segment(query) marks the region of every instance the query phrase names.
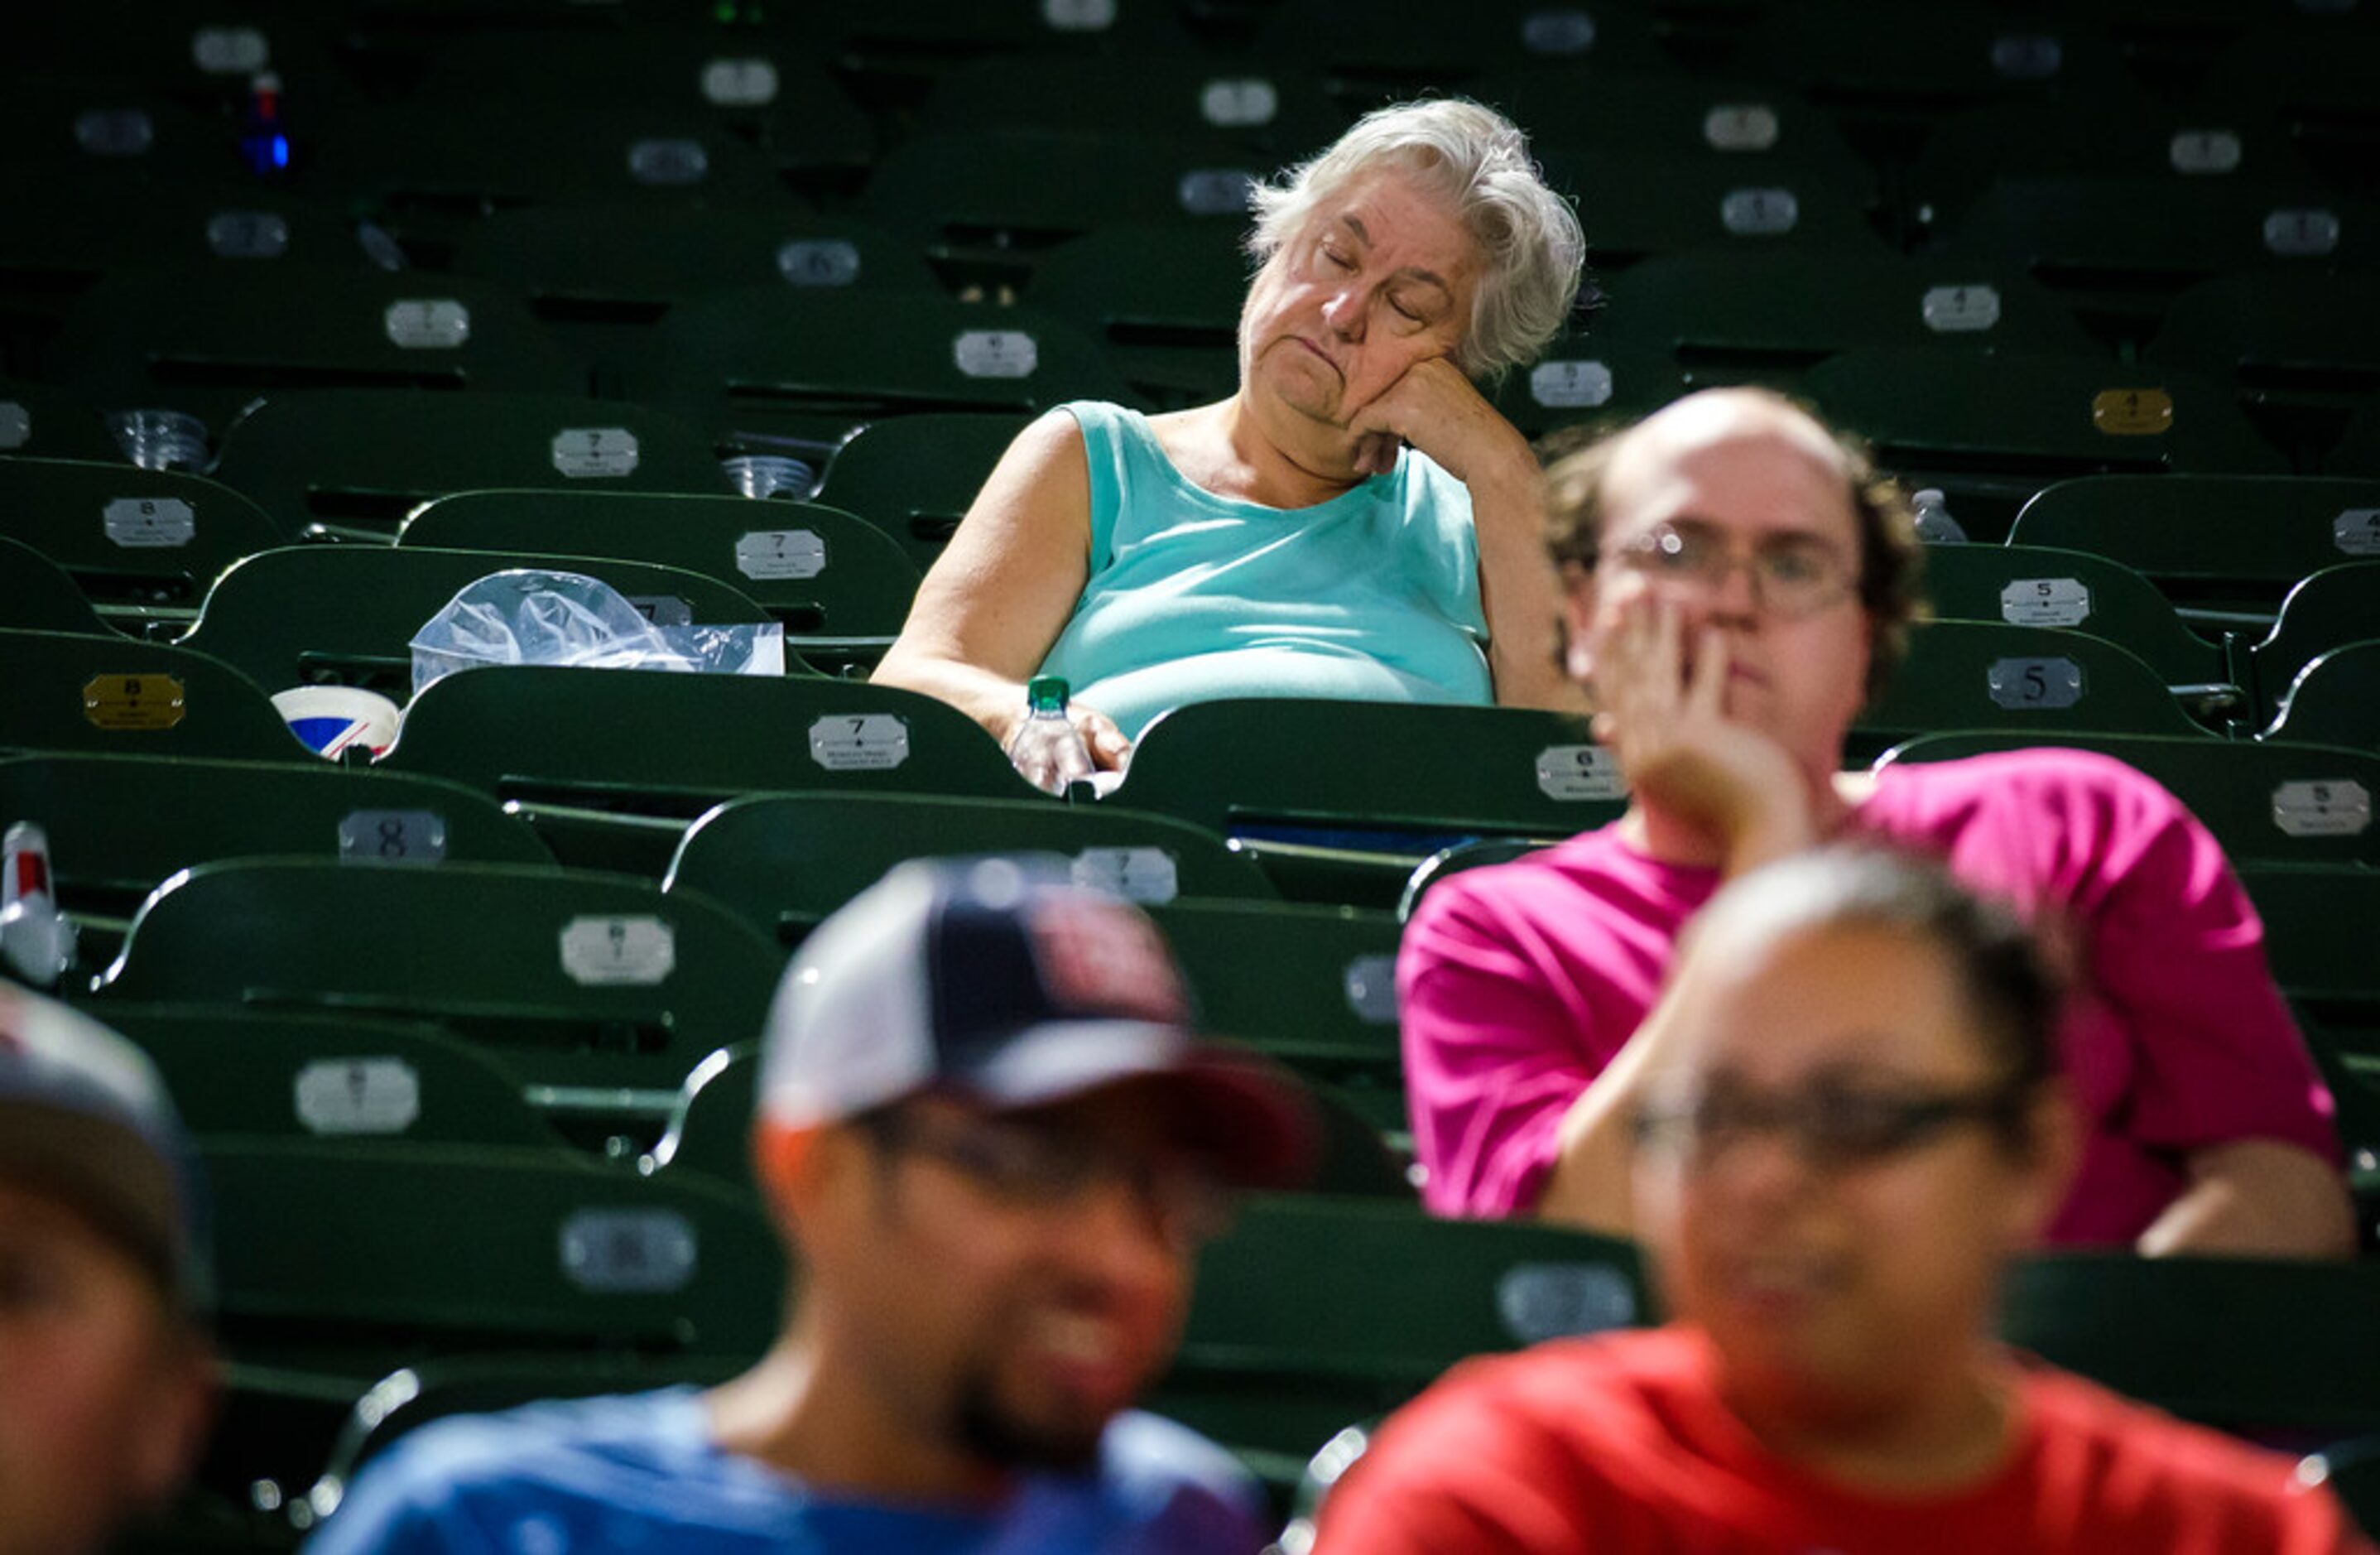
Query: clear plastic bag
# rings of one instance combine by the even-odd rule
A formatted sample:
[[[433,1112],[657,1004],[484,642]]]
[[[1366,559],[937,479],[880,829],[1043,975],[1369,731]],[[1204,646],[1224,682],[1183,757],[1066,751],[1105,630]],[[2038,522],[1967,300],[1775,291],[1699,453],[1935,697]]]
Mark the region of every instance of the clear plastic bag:
[[[513,569],[490,574],[461,589],[411,640],[414,694],[454,670],[486,664],[528,664],[663,670],[678,673],[784,674],[783,627],[775,623],[657,627],[612,587],[587,576],[532,569]]]

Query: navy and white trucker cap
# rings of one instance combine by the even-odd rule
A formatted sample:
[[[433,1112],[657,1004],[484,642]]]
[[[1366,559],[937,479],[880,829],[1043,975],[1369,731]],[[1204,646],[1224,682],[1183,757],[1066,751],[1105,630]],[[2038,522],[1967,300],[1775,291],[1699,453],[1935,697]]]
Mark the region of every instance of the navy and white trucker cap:
[[[70,1204],[148,1268],[171,1300],[193,1314],[206,1311],[212,1295],[206,1203],[195,1155],[155,1068],[146,1055],[122,1036],[66,1005],[0,979],[0,1174]]]
[[[1005,1111],[1051,1104],[1128,1078],[1160,1079],[1175,1100],[1181,1124],[1227,1179],[1245,1187],[1289,1188],[1307,1181],[1318,1146],[1312,1108],[1299,1086],[1274,1063],[1197,1039],[1181,977],[1155,923],[1127,902],[1068,881],[1062,863],[1049,869],[1027,857],[906,862],[844,905],[806,939],[784,975],[768,1018],[759,1105],[763,1121],[795,1129],[842,1120],[932,1088]]]

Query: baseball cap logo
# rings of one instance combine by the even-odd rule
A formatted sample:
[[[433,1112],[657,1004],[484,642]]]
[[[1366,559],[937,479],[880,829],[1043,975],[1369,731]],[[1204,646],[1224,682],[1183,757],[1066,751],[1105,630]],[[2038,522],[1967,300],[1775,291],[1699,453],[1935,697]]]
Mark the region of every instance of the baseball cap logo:
[[[1089,899],[1047,898],[1033,906],[1028,918],[1035,954],[1050,993],[1056,1002],[1074,1008],[1177,1024],[1187,1018],[1187,1002],[1171,958],[1153,924],[1136,912]]]

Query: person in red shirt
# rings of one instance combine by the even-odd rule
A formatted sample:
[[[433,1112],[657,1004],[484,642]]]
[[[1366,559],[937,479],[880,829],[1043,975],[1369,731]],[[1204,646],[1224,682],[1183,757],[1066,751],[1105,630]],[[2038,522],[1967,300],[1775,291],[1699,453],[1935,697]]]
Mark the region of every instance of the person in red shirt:
[[[1564,1341],[1461,1366],[1390,1421],[1321,1506],[1317,1555],[1575,1551],[1887,1554],[2372,1552],[2332,1494],[2297,1481],[2290,1460],[2180,1422],[2002,1349],[1990,1337],[2003,1271],[2037,1236],[2062,1199],[2080,1149],[2077,1114],[2050,1037],[2062,985],[2050,954],[2004,909],[1968,893],[1937,865],[1883,850],[1833,847],[1798,854],[1728,885],[1687,931],[1668,996],[1673,1023],[1635,1112],[1635,1223],[1672,1320],[1660,1329]]]

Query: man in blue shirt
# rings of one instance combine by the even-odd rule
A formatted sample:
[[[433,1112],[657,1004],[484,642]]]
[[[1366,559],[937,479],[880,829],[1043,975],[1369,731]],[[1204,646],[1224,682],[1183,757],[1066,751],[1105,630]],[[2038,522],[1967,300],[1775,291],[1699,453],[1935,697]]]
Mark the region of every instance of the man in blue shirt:
[[[747,1373],[720,1387],[543,1405],[423,1427],[369,1467],[310,1548],[314,1555],[545,1555],[641,1549],[703,1555],[898,1550],[941,1555],[1251,1555],[1265,1541],[1258,1501],[1230,1457],[1200,1437],[1128,1408],[1171,1359],[1186,1305],[1196,1246],[1221,1227],[1232,1186],[1290,1186],[1305,1175],[1315,1139],[1304,1101],[1278,1072],[1193,1041],[1179,977],[1152,923],[1134,908],[1000,860],[904,865],[819,928],[794,960],[770,1015],[753,1148],[757,1177],[797,1265],[791,1312],[776,1345]]]

